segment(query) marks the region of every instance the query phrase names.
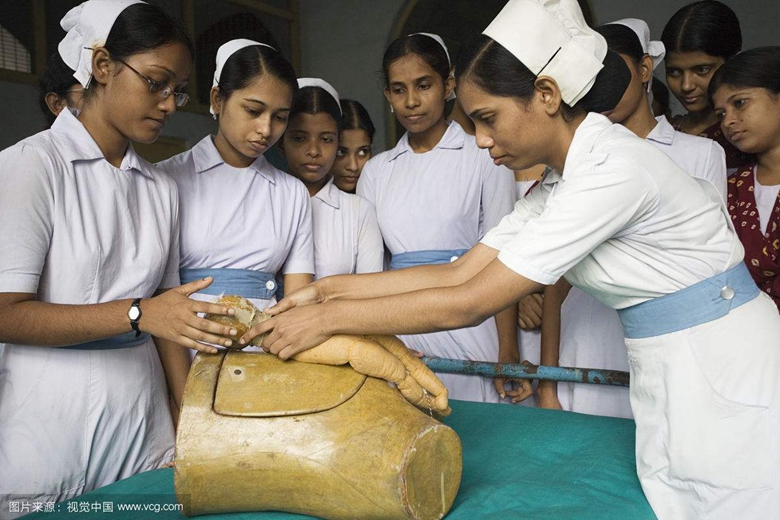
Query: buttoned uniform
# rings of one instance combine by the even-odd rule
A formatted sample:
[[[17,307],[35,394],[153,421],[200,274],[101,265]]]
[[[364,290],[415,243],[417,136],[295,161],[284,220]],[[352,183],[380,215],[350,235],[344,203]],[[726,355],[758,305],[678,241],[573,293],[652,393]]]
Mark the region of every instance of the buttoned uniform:
[[[515,211],[484,237],[483,243],[500,251],[497,258],[516,273],[542,284],[553,284],[561,276],[619,312],[624,326],[631,376],[631,404],[637,426],[637,471],[646,496],[659,519],[712,518],[763,518],[780,511],[780,450],[776,441],[780,430],[780,355],[776,338],[780,336],[780,317],[770,298],[758,292],[742,262],[744,251],[713,188],[687,175],[655,147],[598,114],[589,114],[577,129],[567,155],[563,172],[550,172],[539,187],[516,205]],[[707,292],[692,305],[687,298],[690,290]],[[686,307],[673,312],[675,300],[686,301]],[[667,312],[658,313],[653,304],[660,302]],[[680,320],[690,320],[695,324],[680,328]],[[720,313],[709,313],[714,305]]]
[[[250,300],[261,310],[275,303],[276,282],[272,279],[274,274],[314,274],[311,208],[308,192],[302,182],[273,167],[262,154],[246,168],[235,168],[224,162],[211,137],[207,136],[191,149],[157,165],[172,176],[178,185],[181,209],[180,268],[184,274],[205,272],[215,277],[215,290],[196,293],[190,297],[203,301],[215,301],[221,292],[233,293],[238,290],[250,290]],[[231,283],[219,284],[222,274],[243,271],[271,274],[269,278],[259,282],[250,281],[230,288]],[[261,285],[255,288],[251,287],[252,282]]]
[[[561,309],[560,356],[558,363],[562,366],[590,367],[625,371],[629,370],[622,325],[616,312],[578,288],[572,288]],[[712,140],[676,131],[664,116],[658,116],[656,125],[646,139],[669,157],[684,171],[694,177],[706,180],[713,184],[722,200],[726,201],[726,173],[725,154],[719,144]],[[563,409],[583,413],[632,418],[628,388],[609,387],[571,383],[558,383],[558,396]]]
[[[457,123],[451,122],[437,145],[428,152],[416,154],[410,146],[407,132],[394,148],[371,158],[363,169],[356,191],[374,205],[385,246],[397,260],[399,255],[424,251],[450,252],[443,261],[457,260],[460,250],[467,250],[476,244],[486,231],[498,223],[503,216],[511,212],[514,201],[515,186],[513,173],[508,169],[494,165],[487,151],[478,149],[474,138],[467,135]],[[498,361],[498,337],[494,317],[476,327],[421,335],[402,336],[408,347],[433,356],[474,360]],[[454,399],[497,402],[498,398],[490,379],[467,375],[439,374]]]
[[[178,198],[174,181],[138,156],[129,144],[119,168],[110,165],[84,126],[67,109],[60,114],[51,129],[28,138],[0,153],[0,293],[33,293],[39,301],[55,304],[94,304],[129,298],[151,297],[156,289],[178,287]],[[138,346],[118,349],[107,340],[94,342],[86,349],[56,348],[7,344],[0,360],[0,507],[8,514],[8,500],[61,501],[143,471],[156,468],[172,459],[174,439],[164,374],[153,342],[149,337]]]
[[[374,208],[369,201],[358,195],[346,193],[337,188],[331,179],[311,198],[313,227],[315,275],[316,279],[332,275],[369,273],[383,271],[384,248]]]

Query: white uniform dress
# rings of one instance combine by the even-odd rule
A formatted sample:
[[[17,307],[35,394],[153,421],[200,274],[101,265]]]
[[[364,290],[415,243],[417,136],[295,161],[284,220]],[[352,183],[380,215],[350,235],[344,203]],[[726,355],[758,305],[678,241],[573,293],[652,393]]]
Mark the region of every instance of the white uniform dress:
[[[597,368],[629,371],[622,326],[616,312],[578,288],[572,288],[561,309],[560,365],[587,368]],[[706,180],[713,184],[722,199],[726,199],[726,173],[725,154],[721,146],[713,140],[676,131],[664,116],[658,116],[657,124],[646,139],[661,150],[686,172],[694,177]],[[563,409],[583,413],[628,418],[632,417],[628,388],[572,383],[558,383],[558,396]]]
[[[0,293],[35,293],[40,301],[57,304],[92,304],[136,297],[151,297],[156,289],[178,286],[178,198],[173,180],[138,156],[129,145],[119,169],[108,163],[87,130],[69,111],[63,111],[50,129],[24,140],[0,154]],[[163,371],[154,343],[149,337],[137,346],[113,349],[105,340],[92,343],[90,349],[70,349],[8,344],[0,363],[0,505],[2,514],[9,514],[9,501],[20,500],[47,502],[61,501],[149,469],[157,468],[173,458],[174,435]]]
[[[211,136],[207,136],[191,149],[159,164],[166,171],[174,178],[179,188],[181,232],[180,248],[181,256],[180,268],[185,275],[188,270],[226,269],[230,271],[243,270],[271,274],[271,279],[263,282],[269,297],[248,297],[261,310],[275,303],[276,299],[270,293],[276,290],[275,274],[314,274],[311,208],[308,192],[302,182],[274,167],[261,154],[248,168],[235,168],[225,163],[215,146]],[[191,297],[204,301],[215,301],[221,292],[241,293],[237,290],[250,289],[239,284],[235,289],[229,287],[213,291],[196,293]],[[216,286],[221,274],[214,272]]]
[[[344,192],[337,188],[331,179],[320,191],[311,198],[313,223],[315,271],[315,278],[341,274],[356,274],[378,272],[382,271],[384,258],[384,248],[374,208],[371,203],[361,196]]]
[[[394,148],[371,158],[364,168],[356,190],[376,207],[380,229],[386,246],[392,255],[410,252],[435,250],[439,251],[468,250],[478,242],[486,230],[497,224],[513,208],[515,187],[513,173],[508,169],[494,166],[487,151],[478,149],[474,138],[467,135],[457,123],[452,122],[438,144],[429,152],[418,154],[413,152],[406,133]],[[420,335],[403,336],[408,347],[432,356],[496,362],[498,357],[498,337],[495,321],[492,317],[477,327]],[[450,397],[463,400],[497,402],[499,398],[490,379],[466,375],[438,374],[449,390]]]
[[[631,378],[631,403],[637,426],[637,472],[646,495],[659,520],[775,518],[780,510],[780,415],[778,408],[780,396],[780,316],[769,296],[758,291],[742,261],[744,251],[712,186],[693,179],[656,148],[599,114],[590,114],[575,132],[562,173],[552,172],[482,242],[500,251],[498,259],[519,274],[543,284],[554,284],[561,276],[620,312],[626,335]],[[705,295],[691,304],[688,295],[701,293]],[[678,325],[682,319],[691,324],[667,329],[669,323]],[[674,308],[679,300],[687,304],[682,308]]]
[[[534,364],[540,364],[541,330],[537,329],[528,330],[518,327],[518,340],[521,356],[521,361],[526,360]],[[516,181],[516,200],[522,199],[537,182],[535,179],[530,181]],[[538,405],[536,394],[533,394],[520,403],[521,406],[534,407]]]

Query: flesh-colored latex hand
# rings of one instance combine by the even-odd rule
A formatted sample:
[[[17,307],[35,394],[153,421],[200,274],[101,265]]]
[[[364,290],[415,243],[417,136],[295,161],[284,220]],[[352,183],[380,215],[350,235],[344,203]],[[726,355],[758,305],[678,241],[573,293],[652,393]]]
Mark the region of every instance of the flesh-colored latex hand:
[[[399,340],[393,336],[353,335],[335,335],[325,339],[312,348],[297,353],[291,358],[302,362],[333,365],[341,365],[348,364],[359,373],[389,381],[395,384],[403,396],[411,403],[424,410],[429,410],[443,416],[449,415],[448,394],[446,387],[422,361]],[[264,314],[257,310],[251,302],[239,296],[224,296],[217,302],[237,309],[235,315],[230,318],[232,326],[243,333],[257,324],[259,315],[261,320],[265,320]],[[301,311],[308,309],[295,309]],[[253,344],[260,343],[255,340]]]

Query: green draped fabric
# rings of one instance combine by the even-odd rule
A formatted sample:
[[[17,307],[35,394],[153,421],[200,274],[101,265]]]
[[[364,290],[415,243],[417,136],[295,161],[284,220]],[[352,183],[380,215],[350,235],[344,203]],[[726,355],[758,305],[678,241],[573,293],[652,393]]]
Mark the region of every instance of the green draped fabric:
[[[552,520],[651,520],[655,518],[642,492],[636,473],[634,454],[634,421],[504,405],[451,401],[453,413],[445,422],[460,435],[463,445],[463,476],[458,496],[446,519],[451,520],[473,520],[478,518]],[[162,510],[175,504],[172,469],[162,469],[137,475],[57,505],[54,512],[31,515],[26,518],[59,519],[90,518],[169,520],[183,518],[180,512]],[[304,516],[274,512],[202,516],[198,518],[226,520],[272,520],[309,518]],[[126,505],[141,509],[147,505],[152,510],[118,511]],[[113,512],[109,514],[104,511],[106,502],[112,503]],[[88,505],[92,513],[83,512]],[[160,513],[153,512],[159,505]]]

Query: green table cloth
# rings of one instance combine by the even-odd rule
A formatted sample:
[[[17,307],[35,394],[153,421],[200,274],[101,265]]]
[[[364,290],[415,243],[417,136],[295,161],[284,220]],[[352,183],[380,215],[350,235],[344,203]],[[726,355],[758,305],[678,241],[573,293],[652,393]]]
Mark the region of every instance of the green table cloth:
[[[635,426],[634,421],[507,405],[450,401],[453,413],[445,422],[459,434],[463,445],[463,476],[457,498],[446,519],[451,520],[502,519],[567,520],[651,520],[655,518],[642,492],[636,473],[634,449]],[[161,469],[136,475],[54,506],[28,505],[25,511],[40,510],[24,518],[59,519],[91,518],[120,519],[180,519],[184,516],[178,511],[173,489],[173,469]],[[310,518],[305,516],[275,512],[208,515],[197,518],[227,520],[286,520]]]

